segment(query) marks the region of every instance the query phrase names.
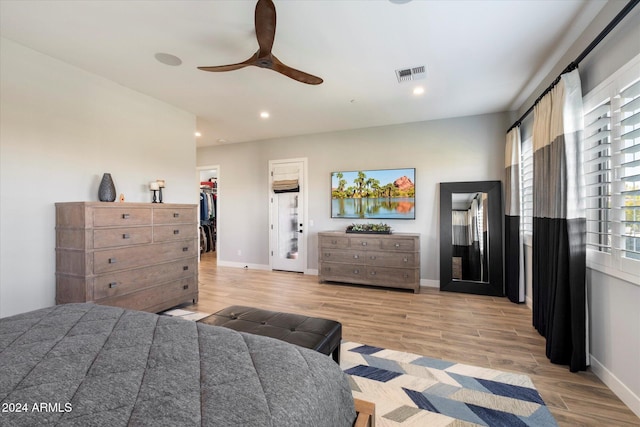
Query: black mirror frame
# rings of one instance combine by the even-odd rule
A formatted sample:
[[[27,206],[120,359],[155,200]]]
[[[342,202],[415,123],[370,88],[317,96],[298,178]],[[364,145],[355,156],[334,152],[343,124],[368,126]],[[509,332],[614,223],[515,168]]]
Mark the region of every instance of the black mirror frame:
[[[503,231],[502,188],[501,181],[478,181],[476,182],[458,182],[440,183],[440,291],[447,291],[496,296],[504,296],[503,275]],[[489,246],[488,250],[489,264],[489,282],[485,283],[452,279],[452,258],[453,252],[452,243],[452,193],[473,193],[481,192],[488,194],[488,204]]]

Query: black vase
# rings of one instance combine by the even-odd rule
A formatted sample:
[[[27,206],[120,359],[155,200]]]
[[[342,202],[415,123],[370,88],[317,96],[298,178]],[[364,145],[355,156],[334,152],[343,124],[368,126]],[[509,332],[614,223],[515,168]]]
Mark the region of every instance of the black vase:
[[[114,184],[110,173],[104,173],[99,188],[98,193],[98,197],[100,201],[105,202],[111,202],[115,201],[116,197],[116,192]]]

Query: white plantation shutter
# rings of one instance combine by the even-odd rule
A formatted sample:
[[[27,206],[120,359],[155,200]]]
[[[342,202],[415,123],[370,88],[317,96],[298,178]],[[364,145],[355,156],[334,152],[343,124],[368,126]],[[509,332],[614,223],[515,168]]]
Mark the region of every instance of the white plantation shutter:
[[[587,247],[595,251],[611,253],[611,224],[610,220],[611,200],[611,101],[607,99],[585,114],[584,146],[585,158],[585,181],[587,198],[586,202],[587,228]]]
[[[620,127],[620,137],[619,144],[620,156],[618,170],[618,174],[620,181],[620,202],[618,206],[621,210],[620,248],[622,257],[640,261],[640,75],[637,80],[620,91],[619,98],[619,109],[616,115],[617,121],[615,125]]]
[[[585,130],[583,134],[585,175],[587,195],[587,254],[590,266],[640,285],[640,54],[583,98]]]
[[[521,223],[521,229],[523,233],[530,235],[533,231],[533,138],[530,136],[522,142],[521,149],[521,180],[522,184],[521,195],[522,212]]]

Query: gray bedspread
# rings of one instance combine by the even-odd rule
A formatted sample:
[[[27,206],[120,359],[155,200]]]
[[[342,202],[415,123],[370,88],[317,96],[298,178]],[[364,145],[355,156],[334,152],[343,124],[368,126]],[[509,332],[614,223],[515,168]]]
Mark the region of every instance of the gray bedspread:
[[[67,304],[0,319],[0,426],[56,425],[61,426],[297,426],[347,426],[353,423],[355,412],[348,380],[335,362],[325,355],[269,338],[236,332],[228,329],[165,316],[90,304]]]

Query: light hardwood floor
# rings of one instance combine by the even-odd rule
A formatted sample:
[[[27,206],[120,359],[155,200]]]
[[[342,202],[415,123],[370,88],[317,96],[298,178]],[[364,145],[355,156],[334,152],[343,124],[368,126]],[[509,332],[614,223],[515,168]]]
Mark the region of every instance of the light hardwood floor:
[[[531,311],[525,306],[511,303],[505,298],[501,298],[442,292],[433,288],[423,288],[420,294],[402,291],[349,285],[319,284],[317,276],[283,272],[260,271],[216,266],[214,254],[204,254],[200,269],[200,283],[199,302],[189,309],[212,313],[233,304],[244,305],[334,319],[343,324],[343,339],[457,362],[529,375],[560,426],[640,426],[640,420],[592,372],[570,373],[567,367],[550,364],[545,355],[545,341],[531,325]]]

